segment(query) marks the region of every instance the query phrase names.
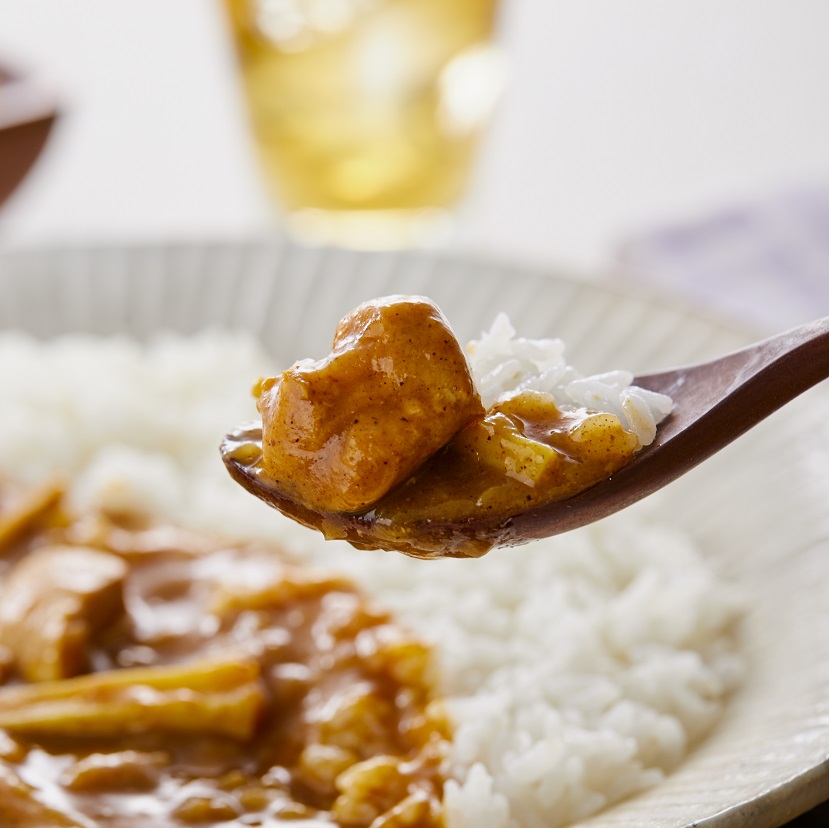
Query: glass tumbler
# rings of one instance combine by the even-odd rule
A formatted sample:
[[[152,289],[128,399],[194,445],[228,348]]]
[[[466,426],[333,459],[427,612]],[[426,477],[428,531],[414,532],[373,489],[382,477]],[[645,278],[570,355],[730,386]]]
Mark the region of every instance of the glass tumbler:
[[[318,241],[362,247],[387,247],[419,243],[438,231],[466,188],[478,140],[504,85],[503,59],[492,40],[498,0],[225,0],[239,59],[242,82],[256,144],[268,186],[295,232]]]

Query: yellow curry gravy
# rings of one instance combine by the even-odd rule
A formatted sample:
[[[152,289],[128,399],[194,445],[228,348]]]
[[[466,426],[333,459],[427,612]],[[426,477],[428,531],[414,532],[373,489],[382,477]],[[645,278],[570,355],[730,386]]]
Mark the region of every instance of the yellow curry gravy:
[[[346,580],[292,565],[274,548],[226,543],[125,516],[89,515],[74,518],[61,507],[60,486],[49,484],[26,492],[0,485],[0,824],[6,828],[117,828],[216,825],[369,828],[436,828],[442,824],[441,801],[448,731],[432,693],[429,650]]]
[[[329,538],[345,538],[357,547],[394,549],[419,557],[481,555],[497,541],[497,522],[547,502],[569,498],[608,477],[629,462],[640,443],[613,415],[582,410],[561,412],[550,395],[533,391],[516,393],[485,411],[474,389],[460,346],[435,306],[426,298],[393,296],[361,305],[340,323],[331,356],[317,362],[302,361],[279,377],[263,380],[255,391],[263,421],[262,432],[241,430],[226,441],[222,449],[231,474],[259,496],[300,522],[322,531]],[[493,529],[491,535],[461,531],[464,524],[483,520]],[[343,491],[357,489],[362,499],[344,498]]]

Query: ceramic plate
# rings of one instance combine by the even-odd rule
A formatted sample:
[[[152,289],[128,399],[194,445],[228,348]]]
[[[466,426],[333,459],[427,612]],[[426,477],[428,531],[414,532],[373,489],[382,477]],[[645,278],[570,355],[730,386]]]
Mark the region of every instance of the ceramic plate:
[[[585,372],[619,366],[644,371],[700,360],[745,344],[746,337],[710,321],[642,297],[550,273],[488,263],[406,254],[363,254],[301,249],[270,241],[253,244],[178,245],[124,249],[16,251],[0,255],[0,328],[17,328],[45,338],[66,331],[131,334],[139,339],[162,327],[187,333],[215,325],[256,332],[280,364],[325,353],[337,319],[361,300],[390,293],[419,293],[431,296],[442,307],[463,341],[477,335],[499,310],[506,311],[524,336],[556,335],[567,341],[570,361]],[[750,673],[717,729],[665,783],[586,822],[584,826],[655,828],[685,826],[775,828],[829,796],[829,389],[818,387],[792,403],[735,444],[658,495],[664,518],[691,533],[720,572],[742,584],[751,603],[743,628]]]

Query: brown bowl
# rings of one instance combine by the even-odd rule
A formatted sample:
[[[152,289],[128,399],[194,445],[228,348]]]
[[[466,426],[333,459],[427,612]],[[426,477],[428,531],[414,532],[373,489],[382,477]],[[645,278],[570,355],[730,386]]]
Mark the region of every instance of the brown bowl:
[[[58,114],[57,97],[52,87],[42,81],[33,79],[0,66],[0,205],[6,200],[26,176],[43,149]]]

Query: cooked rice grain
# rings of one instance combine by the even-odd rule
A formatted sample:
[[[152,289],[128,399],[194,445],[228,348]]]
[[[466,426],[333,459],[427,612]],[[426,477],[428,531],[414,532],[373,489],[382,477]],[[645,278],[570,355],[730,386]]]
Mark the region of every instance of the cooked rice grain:
[[[671,398],[633,385],[633,373],[620,370],[584,377],[565,361],[565,345],[560,339],[532,340],[518,337],[506,314],[498,314],[489,331],[468,345],[468,356],[474,379],[485,407],[489,408],[504,394],[528,390],[550,393],[560,411],[584,408],[613,414],[618,417],[623,427],[637,436],[641,445],[646,446],[654,441],[657,426],[671,411]]]

